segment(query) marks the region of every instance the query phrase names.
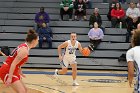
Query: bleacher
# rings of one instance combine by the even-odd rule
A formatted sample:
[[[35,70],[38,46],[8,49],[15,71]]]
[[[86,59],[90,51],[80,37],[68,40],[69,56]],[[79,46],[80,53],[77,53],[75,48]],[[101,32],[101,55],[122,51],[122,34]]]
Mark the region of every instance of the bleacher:
[[[38,68],[60,68],[58,60],[57,50],[57,46],[64,41],[69,39],[69,33],[73,32],[73,31],[77,33],[78,35],[78,41],[80,41],[83,47],[89,45],[89,39],[87,35],[89,31],[89,22],[87,21],[59,21],[59,4],[61,0],[0,0],[0,46],[9,46],[11,50],[21,43],[24,42],[25,36],[26,38],[26,33],[28,29],[33,27],[35,23],[34,24],[34,19],[35,13],[37,13],[38,12],[40,7],[45,7],[45,11],[49,13],[51,20],[50,25],[52,28],[54,34],[53,43],[53,48],[51,49],[43,48],[41,49],[40,50],[38,46],[30,51],[30,55],[29,62],[23,67]],[[95,52],[91,53],[89,57],[83,57],[79,52],[78,50],[77,55],[78,69],[98,69],[119,70],[126,70],[127,66],[126,62],[118,62],[118,57],[123,53],[125,53],[129,46],[129,43],[125,43],[126,36],[126,29],[112,28],[110,28],[112,24],[108,20],[106,16],[106,15],[108,11],[109,3],[104,3],[103,0],[92,0],[92,8],[98,7],[103,21],[103,27],[105,27],[105,36],[103,40]],[[87,9],[88,20],[93,11],[93,9]],[[122,6],[126,9],[129,5],[124,5]],[[1,55],[0,59],[4,59]],[[1,62],[0,62],[1,65],[3,63]]]

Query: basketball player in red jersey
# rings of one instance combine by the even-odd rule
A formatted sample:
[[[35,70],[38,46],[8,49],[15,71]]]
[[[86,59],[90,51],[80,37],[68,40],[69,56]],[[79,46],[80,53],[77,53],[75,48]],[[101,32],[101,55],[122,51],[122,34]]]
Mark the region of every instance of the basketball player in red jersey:
[[[27,90],[24,84],[21,79],[21,75],[22,76],[24,77],[23,73],[22,75],[21,66],[26,62],[28,58],[29,51],[30,49],[35,47],[38,43],[38,36],[35,32],[35,31],[31,29],[32,30],[29,30],[26,38],[26,42],[22,44],[21,44],[16,48],[12,51],[12,52],[7,58],[5,62],[2,63],[5,63],[1,66],[0,71],[0,77],[3,82],[6,86],[9,86],[13,88],[16,92],[17,93],[27,93]]]

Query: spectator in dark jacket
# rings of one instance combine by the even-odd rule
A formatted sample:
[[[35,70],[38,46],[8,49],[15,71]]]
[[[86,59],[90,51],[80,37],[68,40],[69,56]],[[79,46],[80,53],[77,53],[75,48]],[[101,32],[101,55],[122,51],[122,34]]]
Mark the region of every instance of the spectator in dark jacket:
[[[91,7],[92,9],[92,5],[91,0],[82,0],[86,3],[86,7],[90,9]]]
[[[63,20],[63,15],[68,14],[69,16],[69,20],[72,20],[73,8],[73,4],[72,0],[63,0],[60,5],[60,12],[61,20]]]
[[[102,20],[101,17],[99,13],[99,9],[97,8],[95,8],[93,14],[90,16],[89,23],[90,28],[93,28],[94,22],[97,22],[100,28],[102,24]]]
[[[44,11],[44,7],[41,7],[40,10],[41,11],[37,13],[35,17],[35,21],[37,25],[37,29],[41,27],[42,27],[43,22],[44,23],[48,25],[49,25],[50,19],[50,18],[47,12]]]
[[[87,20],[86,13],[86,5],[84,1],[82,0],[78,0],[75,4],[75,20],[78,20],[78,17],[83,16],[84,20]]]
[[[49,48],[52,48],[52,37],[53,39],[52,31],[50,27],[46,27],[48,26],[44,23],[43,23],[41,28],[38,29],[39,39],[39,48],[42,48],[42,45],[44,41],[48,42],[49,46]]]
[[[102,19],[99,13],[99,9],[97,8],[95,8],[93,13],[90,17],[89,22],[90,29],[94,27],[94,23],[97,22],[99,26],[99,29],[100,27],[103,31],[104,33],[104,28],[100,25],[102,25]]]

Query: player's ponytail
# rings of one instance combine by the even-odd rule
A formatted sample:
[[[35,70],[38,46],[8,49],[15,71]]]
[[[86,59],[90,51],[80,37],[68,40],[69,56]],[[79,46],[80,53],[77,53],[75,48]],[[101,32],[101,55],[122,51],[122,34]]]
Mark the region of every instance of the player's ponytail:
[[[38,37],[37,33],[34,31],[36,30],[30,29],[29,30],[27,33],[26,41],[30,43],[34,40],[36,40]]]

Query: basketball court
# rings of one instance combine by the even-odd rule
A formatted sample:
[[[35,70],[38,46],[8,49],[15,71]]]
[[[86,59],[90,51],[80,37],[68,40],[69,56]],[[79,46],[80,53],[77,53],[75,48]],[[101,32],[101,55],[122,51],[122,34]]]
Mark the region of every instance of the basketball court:
[[[25,69],[23,70],[26,76],[23,80],[29,89],[28,93],[132,93],[133,90],[134,89],[129,87],[126,76],[127,76],[127,72],[125,71],[89,71],[79,70],[77,80],[80,85],[81,86],[72,86],[72,80],[71,73],[70,69],[67,75],[64,75],[54,76],[54,70],[42,69]],[[0,93],[14,93],[10,88],[6,88],[2,86],[2,82],[0,80]]]

